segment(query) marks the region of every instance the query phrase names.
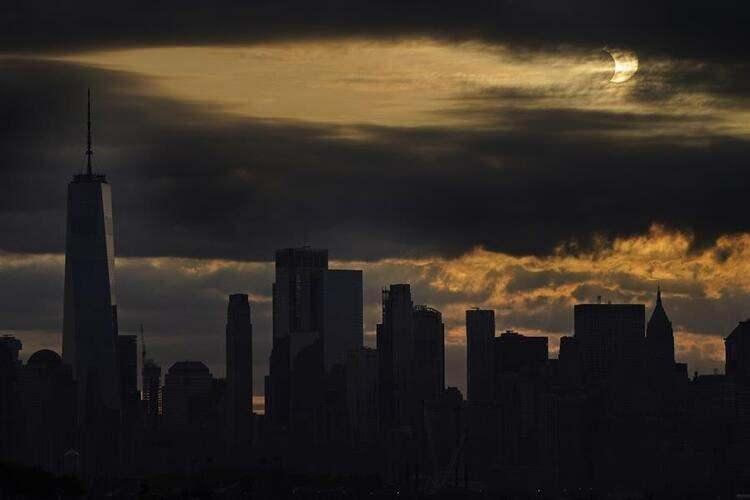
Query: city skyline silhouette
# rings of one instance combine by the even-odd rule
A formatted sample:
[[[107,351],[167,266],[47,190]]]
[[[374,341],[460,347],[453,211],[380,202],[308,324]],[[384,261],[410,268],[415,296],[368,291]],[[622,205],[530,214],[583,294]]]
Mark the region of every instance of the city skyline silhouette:
[[[736,28],[750,11],[721,0],[714,5],[581,0],[562,7],[550,1],[373,5],[361,2],[305,5],[294,0],[277,5],[171,5],[107,11],[93,5],[61,11],[46,2],[12,9],[0,37],[3,132],[0,136],[0,437],[0,492],[42,496],[119,495],[125,498],[183,495],[212,498],[402,495],[418,497],[680,498],[733,497],[750,491],[750,467],[742,452],[749,430],[750,236],[746,207],[750,137],[744,35]]]
[[[750,484],[750,470],[742,453],[750,427],[750,320],[740,322],[725,339],[725,375],[688,375],[688,365],[676,359],[674,326],[665,308],[660,284],[648,321],[644,305],[602,301],[575,304],[573,335],[560,337],[558,357],[550,358],[549,339],[496,328],[495,310],[476,307],[465,311],[466,365],[464,391],[446,384],[445,327],[441,311],[414,301],[411,284],[383,284],[375,348],[364,345],[363,270],[330,269],[328,250],[306,246],[276,250],[272,290],[273,330],[268,373],[263,375],[263,410],[258,411],[253,382],[253,302],[247,293],[232,293],[227,298],[225,343],[226,377],[216,377],[198,356],[162,367],[157,357],[148,358],[143,324],[138,335],[120,334],[115,293],[114,215],[108,178],[92,168],[91,93],[87,94],[86,173],[74,174],[68,187],[62,355],[44,348],[22,360],[23,341],[9,334],[0,337],[0,377],[5,491],[29,495],[34,490],[20,478],[11,486],[10,474],[35,476],[44,485],[37,495],[136,495],[160,494],[148,477],[161,474],[187,474],[187,479],[177,479],[171,491],[191,491],[190,474],[206,475],[198,487],[208,499],[219,492],[210,476],[225,468],[240,480],[229,489],[236,498],[320,495],[331,487],[314,483],[316,475],[337,474],[337,495],[428,496],[447,493],[458,497],[489,494],[582,496],[616,494],[675,497],[697,491],[733,494]],[[267,473],[308,476],[312,482],[299,490]],[[678,487],[688,462],[697,459],[704,465],[690,467],[693,479]],[[368,485],[345,486],[344,477],[369,479]]]

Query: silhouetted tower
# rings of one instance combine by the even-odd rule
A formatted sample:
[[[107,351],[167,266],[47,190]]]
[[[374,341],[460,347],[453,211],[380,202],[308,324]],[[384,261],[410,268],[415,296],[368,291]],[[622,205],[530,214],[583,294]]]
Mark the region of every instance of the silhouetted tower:
[[[233,444],[246,442],[251,439],[252,395],[252,330],[250,305],[247,294],[232,294],[229,298],[227,313],[226,334],[226,382],[227,386],[226,405],[226,429],[228,443]]]
[[[495,336],[495,321],[494,310],[483,310],[478,309],[466,310],[467,352],[467,401],[474,403],[491,401],[493,390],[492,383],[494,374],[493,363],[493,340]]]
[[[74,176],[68,187],[64,305],[63,344],[63,360],[72,367],[78,390],[79,417],[85,418],[84,408],[105,408],[109,410],[119,410],[121,405],[117,356],[117,313],[114,289],[114,248],[111,191],[105,175],[93,174],[92,165],[90,93],[88,107],[88,140],[86,173]]]
[[[132,410],[137,406],[137,337],[134,335],[119,335],[117,338],[118,369],[120,374],[120,386],[123,409],[127,406]]]
[[[19,460],[25,447],[22,440],[23,416],[19,399],[20,395],[19,378],[22,365],[19,355],[22,345],[21,341],[11,335],[1,335],[0,340],[0,460]]]
[[[422,305],[414,306],[413,321],[415,346],[414,351],[414,371],[415,395],[419,403],[435,401],[443,397],[445,389],[445,369],[444,326],[441,312],[433,308]]]
[[[209,405],[213,380],[212,374],[204,363],[197,361],[181,361],[173,364],[165,375],[165,380],[163,398],[163,414],[164,420],[170,431],[195,431],[199,429],[212,409]]]
[[[145,343],[142,353],[143,362],[142,365],[142,395],[144,419],[147,427],[152,428],[156,426],[161,410],[161,367],[152,360],[145,357]]]
[[[409,416],[412,414],[410,406],[413,402],[413,389],[412,364],[414,353],[413,306],[409,284],[394,284],[382,292],[382,323],[377,325],[377,342],[379,381],[379,406],[381,427],[387,428],[408,423]]]
[[[657,370],[663,370],[674,371],[674,365],[675,361],[674,352],[674,337],[672,324],[667,315],[662,303],[661,291],[659,287],[657,291],[657,297],[655,307],[647,325],[646,343],[648,356],[653,364],[653,368]]]
[[[745,384],[750,383],[750,320],[746,320],[740,322],[725,340],[726,360],[725,370],[727,376],[737,381]]]
[[[34,353],[23,368],[21,379],[25,434],[25,461],[48,471],[60,473],[60,458],[74,443],[70,432],[75,422],[75,385],[72,379],[71,367],[63,363],[61,358],[57,353],[45,349]]]
[[[292,337],[298,337],[295,343],[299,346],[307,344],[309,339],[314,338],[320,339],[323,326],[324,306],[324,274],[328,267],[328,255],[327,250],[305,247],[277,250],[275,257],[275,281],[273,285],[273,339],[270,363],[270,406],[267,410],[272,421],[278,425],[286,427],[289,423],[291,400],[291,361]]]
[[[586,380],[593,382],[600,381],[611,373],[627,374],[643,364],[643,350],[645,338],[645,306],[638,304],[580,304],[574,306],[574,322],[575,338],[580,352],[583,374]]]
[[[375,442],[377,437],[378,421],[378,352],[374,349],[363,347],[348,353],[346,366],[347,410],[349,417],[351,437],[353,442],[357,444]]]
[[[334,365],[345,366],[349,352],[361,348],[363,344],[363,303],[362,270],[341,270],[327,270],[324,274],[324,321],[323,327],[324,361],[326,371],[330,371]]]
[[[141,367],[145,366],[146,358],[146,348],[144,334],[144,329],[143,324],[140,324],[139,330],[140,334],[141,344]]]

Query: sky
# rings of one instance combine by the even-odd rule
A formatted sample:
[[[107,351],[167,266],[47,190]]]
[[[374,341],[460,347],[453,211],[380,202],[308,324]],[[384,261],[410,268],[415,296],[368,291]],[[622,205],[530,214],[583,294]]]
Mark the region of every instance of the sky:
[[[86,88],[93,93],[94,170],[109,176],[115,210],[116,290],[121,333],[135,333],[143,322],[149,355],[166,367],[179,360],[203,360],[216,376],[223,376],[224,326],[228,293],[250,293],[253,317],[256,394],[261,397],[271,343],[270,302],[274,249],[305,244],[330,249],[331,267],[364,269],[365,343],[373,346],[381,289],[391,283],[411,283],[415,302],[441,309],[446,327],[446,383],[465,389],[465,309],[477,306],[496,310],[498,329],[548,336],[555,357],[560,336],[572,334],[572,305],[598,300],[645,304],[650,315],[658,284],[675,328],[677,358],[695,372],[723,371],[723,338],[750,313],[750,225],[748,214],[750,131],[750,69],[745,32],[750,10],[734,1],[555,0],[252,2],[78,2],[74,6],[40,0],[5,4],[0,15],[0,331],[22,339],[24,358],[41,348],[61,349],[66,184],[85,167]]]

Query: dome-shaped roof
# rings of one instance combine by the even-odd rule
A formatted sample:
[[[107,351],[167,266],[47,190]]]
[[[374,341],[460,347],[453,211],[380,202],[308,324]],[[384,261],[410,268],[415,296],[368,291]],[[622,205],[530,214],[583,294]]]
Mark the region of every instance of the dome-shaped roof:
[[[55,352],[47,349],[43,349],[34,353],[28,360],[27,365],[38,366],[53,366],[58,365],[62,363],[62,358]]]

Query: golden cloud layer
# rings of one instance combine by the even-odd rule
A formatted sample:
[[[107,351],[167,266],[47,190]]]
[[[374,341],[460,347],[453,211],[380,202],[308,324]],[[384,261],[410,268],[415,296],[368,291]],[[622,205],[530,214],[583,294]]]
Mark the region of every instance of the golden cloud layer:
[[[433,305],[442,311],[447,333],[446,343],[461,345],[465,342],[464,314],[467,309],[476,306],[496,310],[498,330],[512,328],[527,334],[551,336],[551,350],[556,351],[559,336],[571,333],[573,304],[594,301],[599,294],[615,302],[652,303],[657,282],[662,284],[667,309],[675,326],[677,356],[703,368],[720,366],[723,359],[723,338],[750,309],[750,234],[726,235],[705,248],[695,249],[692,235],[655,225],[644,235],[599,242],[595,249],[585,252],[573,252],[570,245],[562,246],[552,255],[544,257],[507,255],[479,248],[457,258],[389,259],[376,262],[333,261],[331,266],[364,269],[366,296],[365,327],[371,333],[379,317],[378,290],[389,283],[406,282],[412,284],[415,302]],[[159,294],[170,280],[186,294],[203,294],[220,303],[239,286],[257,291],[250,296],[256,307],[269,307],[273,263],[165,258],[118,258],[117,263],[118,280],[135,275],[144,285],[143,294]],[[24,255],[1,253],[0,272],[36,272],[47,268],[60,280],[64,258],[60,255]],[[48,345],[36,335],[34,343]],[[734,304],[732,308],[721,307],[726,301]],[[129,304],[119,304],[125,312]]]
[[[475,42],[452,43],[422,38],[416,39],[378,40],[356,39],[265,43],[251,46],[189,47],[161,47],[82,53],[51,58],[146,76],[150,85],[141,91],[199,104],[233,115],[267,119],[295,120],[340,125],[342,136],[360,140],[369,137],[366,132],[351,125],[370,124],[405,127],[431,126],[515,127],[514,120],[505,111],[517,109],[553,109],[621,114],[625,120],[621,128],[588,129],[584,132],[653,139],[656,135],[704,140],[712,134],[747,137],[749,110],[735,103],[731,106],[707,89],[675,88],[675,77],[702,68],[699,61],[678,63],[667,59],[642,60],[636,77],[619,84],[610,82],[616,64],[605,51],[560,46],[557,50],[531,51],[513,47]],[[667,119],[648,120],[653,114]],[[637,127],[628,124],[641,120]]]

